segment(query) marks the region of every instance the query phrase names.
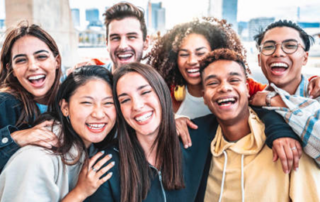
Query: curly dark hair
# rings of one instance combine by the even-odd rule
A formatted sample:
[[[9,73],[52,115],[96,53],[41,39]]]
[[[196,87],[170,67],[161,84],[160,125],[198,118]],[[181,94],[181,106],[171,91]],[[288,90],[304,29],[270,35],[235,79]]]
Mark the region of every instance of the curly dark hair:
[[[243,68],[246,78],[247,76],[245,61],[243,55],[240,54],[230,49],[222,48],[221,49],[217,49],[207,54],[200,62],[200,71],[201,77],[204,70],[207,67],[212,63],[219,60],[228,60],[236,62]]]
[[[231,25],[227,24],[226,20],[219,20],[215,18],[203,17],[205,18],[199,19],[193,20],[193,21],[177,25],[163,36],[158,39],[150,53],[145,57],[147,59],[147,63],[154,67],[161,75],[165,80],[168,86],[171,87],[174,85],[186,85],[187,83],[179,71],[177,63],[178,53],[179,48],[184,38],[189,34],[194,33],[203,35],[208,41],[212,50],[220,48],[229,48],[246,57],[246,52],[234,30],[232,30]]]

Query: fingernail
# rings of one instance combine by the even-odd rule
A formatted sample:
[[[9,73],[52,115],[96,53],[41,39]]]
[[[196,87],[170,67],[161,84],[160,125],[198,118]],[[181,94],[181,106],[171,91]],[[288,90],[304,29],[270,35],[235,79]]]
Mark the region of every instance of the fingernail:
[[[295,168],[295,172],[298,172],[299,168]]]
[[[103,150],[100,152],[103,154],[106,152]]]
[[[288,170],[286,170],[286,174],[289,174],[291,172]]]
[[[115,161],[112,161],[111,164],[114,165],[115,165]]]
[[[308,97],[311,99],[313,99],[313,96],[311,95]]]
[[[193,146],[192,145],[192,143],[189,143],[189,147]]]
[[[113,174],[113,172],[109,172],[110,176],[114,175]]]
[[[187,149],[188,147],[187,143],[186,145],[183,146]]]
[[[109,157],[112,158],[112,154],[108,154]]]

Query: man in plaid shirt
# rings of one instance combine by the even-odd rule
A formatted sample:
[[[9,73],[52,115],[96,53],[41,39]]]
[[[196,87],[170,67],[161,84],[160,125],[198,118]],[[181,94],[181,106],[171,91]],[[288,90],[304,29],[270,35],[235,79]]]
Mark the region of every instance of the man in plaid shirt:
[[[263,31],[254,37],[257,43],[259,49],[258,60],[262,70],[269,83],[264,92],[258,92],[251,100],[251,105],[265,106],[269,109],[274,109],[278,113],[284,117],[284,118],[302,140],[302,145],[305,152],[310,156],[315,159],[316,163],[320,166],[320,101],[319,92],[313,92],[308,86],[309,82],[301,73],[302,66],[307,65],[308,56],[308,52],[314,39],[310,36],[296,24],[290,21],[281,20],[271,24]],[[292,153],[297,149],[296,145],[291,145]],[[316,83],[320,82],[317,76]]]

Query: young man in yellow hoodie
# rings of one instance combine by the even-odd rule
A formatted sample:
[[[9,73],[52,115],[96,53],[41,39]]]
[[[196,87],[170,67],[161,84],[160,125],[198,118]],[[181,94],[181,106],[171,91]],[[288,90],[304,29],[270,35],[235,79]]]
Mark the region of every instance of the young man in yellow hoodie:
[[[253,201],[265,202],[306,201],[320,201],[320,172],[312,158],[303,154],[299,163],[299,169],[288,174],[283,172],[280,161],[272,162],[272,150],[266,146],[265,142],[264,125],[255,113],[248,105],[248,91],[246,83],[246,78],[245,67],[243,63],[243,58],[233,51],[226,49],[219,49],[210,53],[202,62],[200,71],[202,76],[202,81],[204,89],[204,101],[211,111],[217,118],[219,125],[214,139],[211,144],[212,159],[207,182],[207,186],[205,194],[205,201],[244,201],[248,202]]]

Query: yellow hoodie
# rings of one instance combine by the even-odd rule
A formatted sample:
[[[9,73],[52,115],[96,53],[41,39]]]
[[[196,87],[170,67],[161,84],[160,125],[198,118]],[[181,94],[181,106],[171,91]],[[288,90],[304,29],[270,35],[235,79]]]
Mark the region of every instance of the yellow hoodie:
[[[211,151],[213,155],[207,183],[207,187],[205,197],[205,202],[216,202],[220,201],[225,202],[237,201],[256,202],[283,202],[290,201],[307,202],[320,201],[320,171],[313,160],[310,157],[303,154],[300,160],[298,172],[293,171],[289,174],[285,174],[282,169],[280,160],[273,162],[272,159],[273,155],[272,150],[265,145],[264,125],[255,113],[250,108],[249,125],[252,132],[236,142],[229,142],[224,139],[221,128],[219,126],[215,137],[211,144]],[[222,198],[219,200],[220,194]]]

